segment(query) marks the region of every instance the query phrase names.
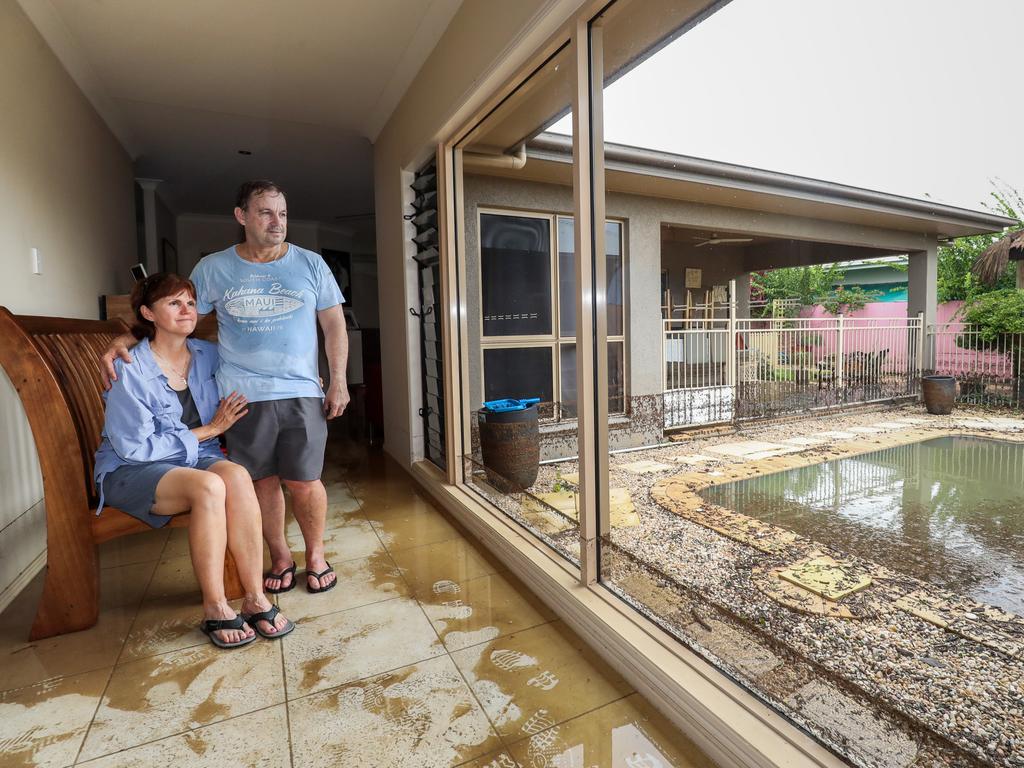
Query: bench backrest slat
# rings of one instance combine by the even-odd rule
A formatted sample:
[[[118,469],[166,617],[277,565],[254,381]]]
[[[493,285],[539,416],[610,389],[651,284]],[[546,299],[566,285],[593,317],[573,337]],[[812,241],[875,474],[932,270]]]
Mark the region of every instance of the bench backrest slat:
[[[99,502],[92,478],[95,451],[99,445],[104,419],[101,381],[99,371],[99,358],[116,336],[127,331],[127,326],[120,320],[100,321],[28,316],[15,316],[15,321],[27,334],[59,384],[70,412],[78,439],[84,474],[82,480],[91,504]]]

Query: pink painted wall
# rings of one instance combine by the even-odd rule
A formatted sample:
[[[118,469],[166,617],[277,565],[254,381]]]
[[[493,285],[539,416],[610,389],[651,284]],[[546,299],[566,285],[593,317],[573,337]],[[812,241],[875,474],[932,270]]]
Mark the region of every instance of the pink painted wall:
[[[958,313],[965,302],[959,301],[940,303],[936,310],[937,329],[935,340],[936,372],[955,374],[984,372],[1001,375],[1012,368],[1011,356],[985,351],[964,349],[956,344],[956,337],[963,328]],[[883,327],[870,331],[867,326],[860,330],[854,330],[858,324],[852,323],[849,332],[844,332],[844,352],[871,352],[888,347],[890,361],[903,361],[906,357],[905,335],[894,329],[885,329],[885,319],[906,319],[907,302],[871,302],[860,310],[845,315],[846,318],[874,321],[864,325],[878,325]],[[824,322],[835,318],[819,305],[802,311],[800,317]],[[829,341],[825,338],[824,345],[829,346]]]
[[[850,318],[905,318],[907,314],[907,302],[873,302],[867,304],[863,309],[844,315]],[[937,323],[942,324],[951,321],[963,305],[963,301],[954,301],[939,304],[937,308]],[[801,312],[801,317],[814,318],[831,318],[835,316],[827,312],[819,305],[814,307],[806,308]]]

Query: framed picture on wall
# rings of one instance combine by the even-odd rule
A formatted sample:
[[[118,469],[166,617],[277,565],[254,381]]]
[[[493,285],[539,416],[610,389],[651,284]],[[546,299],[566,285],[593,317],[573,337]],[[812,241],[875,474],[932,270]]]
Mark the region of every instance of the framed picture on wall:
[[[334,276],[344,297],[346,307],[351,308],[353,304],[351,281],[351,254],[348,252],[330,249],[323,249],[321,255]]]
[[[688,289],[698,289],[702,287],[702,269],[698,268],[686,268],[684,277],[685,279],[685,283],[684,287]]]

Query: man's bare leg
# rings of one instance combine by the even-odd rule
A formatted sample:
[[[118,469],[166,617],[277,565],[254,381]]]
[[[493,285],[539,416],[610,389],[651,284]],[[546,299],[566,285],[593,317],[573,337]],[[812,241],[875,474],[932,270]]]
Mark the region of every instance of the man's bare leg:
[[[285,532],[285,502],[280,479],[276,476],[270,476],[253,482],[262,517],[263,537],[269,548],[271,559],[271,573],[281,573],[292,565],[293,560]],[[291,573],[285,579],[265,578],[264,589],[276,591],[289,588],[294,577]]]
[[[327,501],[326,491],[320,479],[311,481],[284,481],[292,497],[294,515],[302,532],[306,549],[306,571],[320,573],[327,568],[324,549],[324,534],[326,521]],[[307,584],[312,589],[322,589],[335,581],[336,576],[333,572],[319,579],[307,574]]]

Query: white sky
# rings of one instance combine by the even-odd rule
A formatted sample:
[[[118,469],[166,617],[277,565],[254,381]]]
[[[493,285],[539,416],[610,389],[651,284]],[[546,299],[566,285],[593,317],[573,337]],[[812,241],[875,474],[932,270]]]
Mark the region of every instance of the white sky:
[[[998,178],[1024,192],[1024,102],[1020,95],[1024,0],[736,0],[610,86],[605,93],[605,135],[608,141],[730,162],[979,209],[990,199],[990,178]],[[572,132],[568,118],[551,129],[563,133]]]

